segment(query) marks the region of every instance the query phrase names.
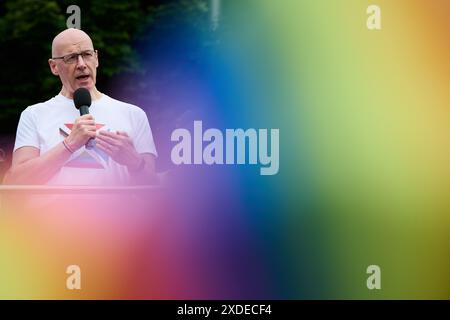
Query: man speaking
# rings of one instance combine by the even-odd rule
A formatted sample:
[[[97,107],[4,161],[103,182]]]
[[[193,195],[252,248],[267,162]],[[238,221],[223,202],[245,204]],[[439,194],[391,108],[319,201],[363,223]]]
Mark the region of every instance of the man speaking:
[[[96,74],[99,64],[98,55],[89,36],[83,31],[76,29],[68,29],[55,36],[52,45],[52,58],[48,60],[52,74],[60,78],[62,85],[61,92],[50,100],[30,106],[22,112],[18,126],[11,168],[5,178],[5,183],[12,184],[86,185],[123,185],[152,183],[155,178],[155,159],[157,154],[150,126],[145,112],[136,106],[116,100],[98,91],[96,87]],[[77,103],[83,105],[75,107]]]

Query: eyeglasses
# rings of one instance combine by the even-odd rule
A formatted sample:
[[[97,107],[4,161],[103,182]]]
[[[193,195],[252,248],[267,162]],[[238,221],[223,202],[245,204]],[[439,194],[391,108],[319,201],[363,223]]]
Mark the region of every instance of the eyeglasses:
[[[61,59],[67,64],[73,64],[77,62],[78,60],[78,56],[82,55],[82,59],[86,62],[88,62],[93,61],[97,54],[97,50],[87,50],[80,53],[74,53],[59,57],[53,57],[52,59],[56,60],[57,59]]]

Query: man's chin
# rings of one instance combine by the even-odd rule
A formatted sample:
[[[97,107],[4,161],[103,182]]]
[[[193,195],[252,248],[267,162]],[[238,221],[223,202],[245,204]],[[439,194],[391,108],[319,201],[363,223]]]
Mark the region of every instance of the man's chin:
[[[80,88],[84,88],[90,91],[94,88],[94,85],[91,83],[79,83],[74,86],[76,90]]]

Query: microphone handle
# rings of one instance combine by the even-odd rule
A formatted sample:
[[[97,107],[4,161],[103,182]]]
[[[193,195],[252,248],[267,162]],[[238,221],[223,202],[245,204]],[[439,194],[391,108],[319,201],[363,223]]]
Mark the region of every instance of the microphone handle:
[[[80,112],[80,116],[82,116],[86,114],[89,114],[89,106],[85,105],[81,106],[80,106],[79,110]]]
[[[85,145],[86,149],[93,149],[95,146],[95,140],[94,138],[90,138]],[[82,116],[86,114],[89,114],[89,106],[80,106],[79,111],[80,109],[80,115]]]

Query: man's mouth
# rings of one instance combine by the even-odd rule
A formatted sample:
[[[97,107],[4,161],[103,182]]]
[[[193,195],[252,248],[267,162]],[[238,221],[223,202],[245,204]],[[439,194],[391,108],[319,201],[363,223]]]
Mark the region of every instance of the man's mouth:
[[[83,80],[81,81],[86,80],[89,78],[89,75],[79,75],[81,76],[77,76],[76,79],[79,80]]]

